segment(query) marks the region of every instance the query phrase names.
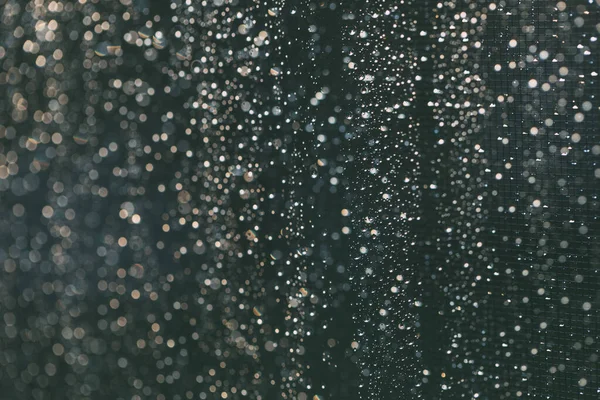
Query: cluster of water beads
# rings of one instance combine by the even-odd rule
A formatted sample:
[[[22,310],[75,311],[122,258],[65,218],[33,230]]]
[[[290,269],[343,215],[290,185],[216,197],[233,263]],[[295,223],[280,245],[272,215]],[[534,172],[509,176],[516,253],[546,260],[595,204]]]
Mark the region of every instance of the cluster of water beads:
[[[245,398],[349,398],[358,394],[334,382],[361,374],[361,397],[407,396],[485,398],[578,393],[593,396],[599,383],[593,373],[598,353],[596,278],[598,146],[593,88],[596,77],[597,5],[560,2],[320,3],[177,1],[162,4],[136,0],[59,2],[3,3],[0,54],[0,169],[2,346],[0,379],[9,397],[84,399],[107,395],[124,399]]]

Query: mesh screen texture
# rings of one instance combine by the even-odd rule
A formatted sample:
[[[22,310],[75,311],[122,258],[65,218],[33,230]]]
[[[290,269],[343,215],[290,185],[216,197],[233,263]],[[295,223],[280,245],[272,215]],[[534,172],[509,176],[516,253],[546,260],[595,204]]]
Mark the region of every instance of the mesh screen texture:
[[[600,32],[599,0],[323,0],[0,0],[0,400],[74,400],[295,399],[299,400],[408,399],[595,399],[599,398],[600,284],[600,161],[598,39]]]

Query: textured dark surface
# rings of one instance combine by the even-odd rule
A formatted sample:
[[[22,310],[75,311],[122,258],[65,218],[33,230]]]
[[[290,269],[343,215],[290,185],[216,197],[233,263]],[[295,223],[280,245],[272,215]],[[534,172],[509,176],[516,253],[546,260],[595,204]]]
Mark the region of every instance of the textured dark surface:
[[[265,399],[594,399],[598,397],[600,225],[599,220],[598,44],[600,7],[597,1],[340,1],[142,0],[0,1],[0,384],[2,400],[40,399]]]

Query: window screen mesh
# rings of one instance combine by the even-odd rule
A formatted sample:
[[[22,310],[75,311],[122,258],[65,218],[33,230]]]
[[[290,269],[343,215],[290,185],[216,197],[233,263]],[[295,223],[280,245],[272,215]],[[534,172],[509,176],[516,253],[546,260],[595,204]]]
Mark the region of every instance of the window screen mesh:
[[[121,400],[246,399],[594,399],[598,397],[600,225],[599,221],[598,44],[600,8],[599,1],[489,0],[318,1],[300,0],[53,0],[0,0],[0,386],[3,399],[117,399]]]

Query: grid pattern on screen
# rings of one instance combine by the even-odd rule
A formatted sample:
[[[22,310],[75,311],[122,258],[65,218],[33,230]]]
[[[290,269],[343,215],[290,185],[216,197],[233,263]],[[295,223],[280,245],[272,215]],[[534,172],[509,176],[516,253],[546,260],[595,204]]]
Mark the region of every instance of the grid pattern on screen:
[[[486,123],[490,168],[490,189],[498,192],[490,203],[489,225],[495,231],[487,245],[495,250],[495,269],[499,275],[494,281],[493,315],[495,319],[491,335],[503,338],[490,358],[501,360],[506,392],[533,398],[595,398],[598,386],[598,311],[596,306],[598,293],[598,185],[594,175],[597,165],[599,136],[597,132],[598,106],[595,99],[597,80],[596,44],[598,7],[584,2],[523,2],[511,2],[487,24],[486,41],[493,44],[488,60],[488,88],[495,98],[496,106]]]

